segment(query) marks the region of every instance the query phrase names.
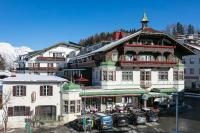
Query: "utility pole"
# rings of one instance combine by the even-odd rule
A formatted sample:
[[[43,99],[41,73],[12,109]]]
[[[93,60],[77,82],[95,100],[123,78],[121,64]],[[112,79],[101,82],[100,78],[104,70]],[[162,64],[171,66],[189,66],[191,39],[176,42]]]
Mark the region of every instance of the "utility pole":
[[[179,127],[179,114],[178,116],[179,112],[178,108],[179,106],[178,101],[179,97],[178,99],[179,95],[180,94],[176,93],[174,95],[176,98],[176,130],[172,133],[182,133],[178,131],[180,130],[178,129]]]

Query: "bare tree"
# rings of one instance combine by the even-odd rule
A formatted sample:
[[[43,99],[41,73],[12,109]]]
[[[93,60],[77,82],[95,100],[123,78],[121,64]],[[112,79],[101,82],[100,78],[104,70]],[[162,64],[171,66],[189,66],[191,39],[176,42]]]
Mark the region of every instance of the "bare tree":
[[[4,131],[8,130],[7,129],[8,115],[8,107],[7,106],[10,99],[11,91],[7,91],[7,92],[2,93],[2,111],[3,109],[2,117],[3,121]]]

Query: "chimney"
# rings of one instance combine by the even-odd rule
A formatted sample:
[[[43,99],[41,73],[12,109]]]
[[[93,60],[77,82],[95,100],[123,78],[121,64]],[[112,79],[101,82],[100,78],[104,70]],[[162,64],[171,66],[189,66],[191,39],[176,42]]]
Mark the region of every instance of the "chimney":
[[[123,32],[115,32],[113,35],[112,40],[115,41],[120,39],[123,38]]]

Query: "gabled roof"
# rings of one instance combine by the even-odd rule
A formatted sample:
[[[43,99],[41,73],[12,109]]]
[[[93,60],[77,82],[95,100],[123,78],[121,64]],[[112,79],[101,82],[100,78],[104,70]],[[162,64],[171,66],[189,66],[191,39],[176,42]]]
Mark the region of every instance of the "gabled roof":
[[[194,54],[191,50],[177,41],[172,37],[168,35],[163,32],[158,31],[153,29],[149,27],[147,27],[145,28],[140,30],[132,34],[122,38],[116,41],[110,43],[100,48],[89,53],[88,53],[81,55],[77,55],[79,56],[72,58],[74,59],[78,59],[87,57],[91,55],[94,55],[96,53],[103,52],[108,50],[131,39],[132,38],[136,37],[136,36],[140,35],[144,34],[143,35],[147,34],[145,35],[160,35],[165,36],[174,41],[176,45],[180,46],[183,50],[186,50],[182,52],[184,53],[183,54],[187,55],[188,54]]]
[[[27,54],[27,58],[31,58],[39,54],[47,51],[53,48],[60,46],[65,46],[72,47],[77,49],[81,49],[79,48],[83,47],[78,44],[68,41],[69,42],[61,42],[51,46],[47,48],[45,48],[41,50],[30,52]]]

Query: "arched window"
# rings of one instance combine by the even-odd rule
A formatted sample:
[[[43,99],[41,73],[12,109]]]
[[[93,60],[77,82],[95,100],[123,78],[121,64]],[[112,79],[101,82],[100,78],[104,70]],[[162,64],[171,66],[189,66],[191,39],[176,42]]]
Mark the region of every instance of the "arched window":
[[[116,51],[115,50],[112,54],[112,61],[118,61],[118,52]]]

